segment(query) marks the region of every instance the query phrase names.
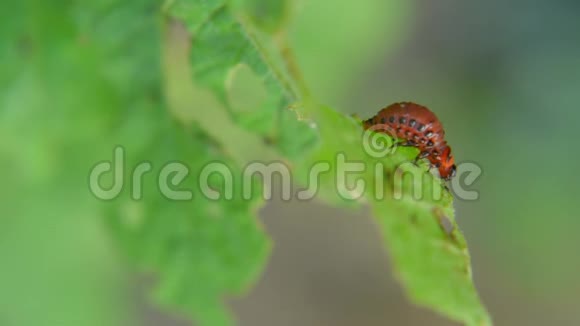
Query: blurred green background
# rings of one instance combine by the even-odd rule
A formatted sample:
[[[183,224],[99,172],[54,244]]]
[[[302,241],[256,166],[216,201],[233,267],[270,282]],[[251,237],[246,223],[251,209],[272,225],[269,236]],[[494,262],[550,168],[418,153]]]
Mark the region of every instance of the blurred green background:
[[[431,107],[443,122],[457,161],[477,162],[485,172],[475,187],[481,194],[476,202],[456,201],[457,217],[471,248],[475,282],[497,325],[580,325],[580,253],[577,175],[580,156],[574,141],[580,116],[580,3],[572,1],[487,1],[483,2],[376,0],[353,1],[320,0],[297,2],[290,39],[308,84],[319,100],[347,114],[370,116],[391,102],[409,100]],[[27,1],[0,4],[0,251],[0,325],[188,325],[182,318],[162,312],[146,298],[153,279],[136,275],[112,242],[98,214],[98,202],[87,193],[88,168],[112,150],[101,131],[131,118],[137,131],[147,134],[131,114],[137,105],[148,106],[158,95],[158,49],[150,49],[160,32],[157,1],[119,4],[114,1],[71,2]],[[377,231],[366,212],[347,212],[314,203],[286,203],[272,201],[259,214],[276,245],[264,274],[248,296],[231,301],[241,325],[452,325],[449,321],[409,304],[393,278]],[[151,89],[150,98],[141,98],[135,89]],[[120,107],[124,118],[115,117]]]

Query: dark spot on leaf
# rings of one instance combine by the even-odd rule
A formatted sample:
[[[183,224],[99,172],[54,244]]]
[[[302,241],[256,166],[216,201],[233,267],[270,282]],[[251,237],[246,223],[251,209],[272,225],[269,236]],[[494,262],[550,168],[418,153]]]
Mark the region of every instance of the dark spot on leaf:
[[[440,208],[434,208],[432,211],[435,216],[436,216],[438,223],[442,230],[456,245],[460,245],[459,241],[458,240],[455,235],[455,227],[453,223],[448,216],[446,216]]]
[[[276,142],[274,138],[270,136],[266,136],[265,138],[264,136],[262,140],[265,145],[271,146],[275,144]]]
[[[448,217],[444,215],[440,215],[438,219],[440,227],[444,231],[446,235],[450,236],[452,234],[454,230],[454,226]]]

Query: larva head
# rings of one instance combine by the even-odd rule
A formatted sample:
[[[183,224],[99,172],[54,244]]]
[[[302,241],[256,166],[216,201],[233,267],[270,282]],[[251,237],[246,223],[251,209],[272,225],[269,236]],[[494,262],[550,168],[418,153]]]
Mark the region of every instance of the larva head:
[[[448,181],[456,175],[456,166],[454,162],[454,157],[452,156],[450,147],[447,146],[443,151],[440,158],[441,158],[440,164],[438,168],[440,177]]]

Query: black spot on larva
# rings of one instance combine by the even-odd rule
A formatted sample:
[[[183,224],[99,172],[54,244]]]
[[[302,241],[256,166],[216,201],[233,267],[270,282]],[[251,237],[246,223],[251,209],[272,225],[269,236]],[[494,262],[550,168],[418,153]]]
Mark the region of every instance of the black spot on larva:
[[[435,144],[431,141],[428,141],[427,144],[427,146],[432,146]]]
[[[423,132],[426,128],[427,127],[423,124],[419,124],[417,128],[417,129],[419,132]]]
[[[408,139],[410,136],[410,131],[406,130],[405,133],[405,135]]]
[[[416,123],[416,120],[415,119],[411,119],[409,122],[409,126],[411,127],[415,127]]]
[[[392,123],[396,122],[395,121],[395,117],[394,116],[390,116],[389,118],[389,122]]]
[[[435,156],[439,156],[439,154],[437,150],[435,150],[431,153]]]
[[[384,124],[386,123],[386,119],[384,118],[385,117],[381,118],[381,123]]]
[[[426,137],[431,138],[433,136],[433,132],[429,130],[429,132],[428,130],[425,134]]]
[[[401,125],[402,124],[406,124],[407,120],[405,117],[400,117],[399,121]]]
[[[442,165],[440,164],[442,163],[438,162],[433,165],[437,168],[438,168]]]

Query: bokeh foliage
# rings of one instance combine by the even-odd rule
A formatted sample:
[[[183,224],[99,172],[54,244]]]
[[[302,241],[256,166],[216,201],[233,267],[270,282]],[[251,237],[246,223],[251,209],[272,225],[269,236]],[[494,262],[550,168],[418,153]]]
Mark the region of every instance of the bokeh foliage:
[[[89,170],[95,163],[111,157],[113,147],[121,144],[126,151],[128,168],[147,160],[157,169],[168,160],[186,161],[195,173],[208,161],[226,161],[236,172],[253,159],[281,159],[295,167],[296,179],[304,181],[309,167],[319,161],[332,162],[337,153],[345,153],[350,160],[361,160],[370,165],[378,163],[362,152],[358,122],[318,103],[308,95],[285,49],[286,27],[293,8],[288,2],[262,7],[258,1],[215,1],[122,2],[109,0],[58,5],[37,1],[2,4],[2,11],[14,14],[0,23],[2,33],[0,149],[3,174],[2,236],[1,256],[10,268],[3,269],[0,275],[9,295],[0,297],[0,323],[13,324],[122,324],[131,318],[115,301],[106,300],[125,292],[121,285],[100,286],[110,278],[121,284],[127,269],[109,245],[122,247],[139,269],[153,273],[157,279],[156,299],[206,325],[224,325],[232,322],[221,302],[225,295],[241,293],[259,274],[269,253],[269,241],[255,220],[255,213],[261,202],[258,190],[253,201],[242,201],[236,188],[236,201],[211,202],[195,192],[193,202],[173,203],[155,192],[154,178],[146,178],[143,201],[130,200],[128,188],[113,202],[101,203],[91,197],[86,184]],[[364,201],[371,205],[392,256],[397,274],[412,300],[469,325],[490,324],[471,281],[470,264],[465,242],[454,221],[451,198],[447,195],[439,202],[429,198],[418,202],[407,197],[399,203],[389,199],[390,189],[386,182],[387,201],[374,201],[369,193]],[[336,181],[329,177],[323,179],[320,197],[335,205],[344,205],[336,196]],[[414,159],[415,152],[408,149],[382,161],[389,176],[394,174],[397,163]],[[43,295],[36,297],[38,307],[29,305],[28,281]],[[456,226],[450,235],[439,226],[442,218],[448,219]],[[54,230],[61,230],[69,228],[68,237],[54,237]],[[181,25],[186,25],[188,36],[174,35]],[[183,187],[197,189],[193,174]],[[21,247],[21,238],[34,237],[27,247]],[[363,177],[370,184],[374,181],[369,170]],[[262,94],[256,97],[242,98],[248,93]],[[237,87],[249,87],[232,96]],[[19,256],[10,252],[19,247]],[[25,313],[31,308],[39,314]]]

